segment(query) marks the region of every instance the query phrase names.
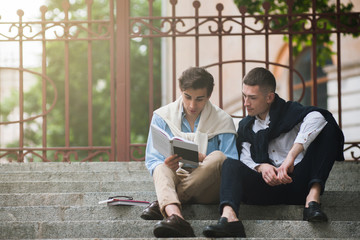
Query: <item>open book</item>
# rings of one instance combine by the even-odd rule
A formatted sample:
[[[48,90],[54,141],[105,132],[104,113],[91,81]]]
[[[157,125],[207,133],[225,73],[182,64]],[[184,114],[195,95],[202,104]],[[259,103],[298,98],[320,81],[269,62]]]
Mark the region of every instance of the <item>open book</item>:
[[[132,197],[122,196],[115,196],[107,199],[108,200],[99,201],[99,204],[107,203],[108,206],[124,205],[129,206],[141,206],[145,207],[149,205],[151,203],[147,201],[141,201],[135,200],[134,201]]]
[[[196,167],[199,165],[198,158],[198,145],[193,142],[184,139],[180,137],[176,137],[171,138],[164,130],[160,128],[155,125],[151,125],[152,137],[154,147],[166,158],[174,154],[176,154],[182,158],[181,162],[190,165],[190,167]]]

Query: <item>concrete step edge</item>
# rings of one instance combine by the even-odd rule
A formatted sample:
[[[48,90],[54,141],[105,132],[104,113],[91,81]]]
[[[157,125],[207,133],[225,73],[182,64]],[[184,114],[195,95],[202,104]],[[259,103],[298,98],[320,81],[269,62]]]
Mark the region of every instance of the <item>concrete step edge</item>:
[[[148,181],[153,182],[152,178],[149,173],[139,172],[141,173],[133,172],[75,172],[56,172],[58,173],[50,172],[21,172],[17,173],[0,173],[0,182],[6,183],[9,182],[72,182],[77,181],[81,182],[96,181],[110,182],[119,181]]]
[[[54,205],[71,206],[94,205],[98,205],[98,201],[105,200],[110,197],[119,195],[124,196],[130,196],[137,200],[140,200],[152,202],[156,199],[156,195],[155,191],[137,191],[103,192],[83,192],[43,193],[0,193],[0,206],[4,207],[17,206],[45,206]]]
[[[154,240],[159,238],[152,237],[142,238],[136,237],[132,238],[131,237],[127,238],[61,238],[61,240]],[[241,239],[254,240],[294,240],[294,238],[270,238],[266,237],[262,238],[250,237],[248,238],[243,238]],[[194,238],[176,238],[176,240],[194,240],[192,239],[201,240],[209,240],[209,238],[203,237],[196,237]],[[354,238],[316,238],[316,240],[336,240],[340,239],[345,240],[354,240]],[[308,238],[296,238],[296,240],[314,240],[313,236]],[[215,238],[218,240],[229,240],[229,238]],[[55,239],[41,239],[44,240],[60,240],[57,238]]]
[[[57,221],[51,222],[18,222],[14,221],[4,222],[0,222],[0,238],[4,239],[9,238],[24,238],[28,239],[43,238],[90,238],[94,237],[99,238],[141,238],[154,237],[152,232],[154,224],[158,221],[127,220],[127,221],[117,220],[119,221],[77,221],[61,222]],[[244,220],[243,222],[247,237],[266,238],[360,238],[360,221],[333,221],[326,223],[311,223],[303,221],[256,220]],[[205,226],[215,224],[217,220],[190,220],[196,236],[203,237],[202,231]]]
[[[92,171],[97,172],[118,170],[119,171],[141,171],[149,173],[146,167],[144,161],[140,162],[81,162],[83,163],[75,162],[68,163],[58,162],[47,162],[19,163],[0,163],[1,172],[7,172],[32,171],[42,171],[55,172],[78,171]],[[353,161],[346,161],[344,162],[335,162],[334,166],[332,171],[335,172],[339,170],[341,171],[345,170],[349,172],[354,171],[360,168],[359,164]]]
[[[116,171],[90,172],[86,171],[66,172],[53,172],[39,171],[33,172],[0,172],[0,182],[55,182],[59,181],[60,182],[83,181],[83,182],[91,180],[92,181],[102,181],[106,182],[117,181],[140,181],[138,180],[147,181],[153,181],[153,180],[149,173],[141,171],[134,171],[130,172],[126,171]],[[327,182],[332,182],[336,183],[337,181],[350,183],[360,178],[360,167],[358,171],[346,172],[345,176],[342,172],[331,172]]]
[[[0,163],[0,168],[3,172],[20,171],[43,171],[44,168],[47,171],[53,172],[66,171],[98,171],[96,172],[103,171],[112,171],[116,169],[129,171],[140,170],[148,172],[145,166],[145,162],[80,162],[82,163],[76,162],[67,163],[61,162],[34,162],[30,163]]]
[[[110,182],[94,181],[83,181],[65,182],[53,181],[49,182],[45,181],[37,182],[0,182],[0,189],[2,189],[2,192],[13,193],[29,193],[34,192],[38,193],[53,192],[71,192],[108,191],[116,192],[119,191],[139,191],[154,190],[154,186],[152,181],[146,180],[139,180],[137,181],[127,180],[125,181]],[[337,180],[331,180],[327,181],[325,191],[360,191],[360,184],[358,184],[358,178],[354,178],[348,179],[340,178]]]
[[[0,183],[0,189],[2,189],[2,192],[11,193],[50,193],[81,192],[110,192],[133,191],[145,191],[154,190],[154,184],[150,181],[133,181],[111,182],[100,182],[96,181],[80,182],[48,182],[44,181],[42,182],[24,182]]]
[[[4,207],[29,206],[52,206],[56,205],[65,206],[97,206],[99,201],[104,200],[110,197],[119,195],[124,196],[130,196],[137,200],[147,201],[151,202],[157,199],[155,191],[148,190],[150,191],[130,191],[108,192],[85,192],[43,193],[0,193],[0,206]],[[360,206],[360,191],[325,191],[321,199],[323,206]]]
[[[134,206],[112,206],[101,205],[97,206],[45,206],[23,207],[0,207],[0,222],[9,221],[69,221],[92,220],[139,220],[144,207]],[[275,205],[269,206],[247,205],[241,205],[240,209],[241,219],[246,220],[302,220],[303,214],[303,206],[297,205]],[[183,205],[183,214],[186,219],[199,220],[215,220],[219,218],[218,205]],[[360,207],[338,206],[322,206],[323,210],[331,221],[360,221],[360,211],[355,211]]]

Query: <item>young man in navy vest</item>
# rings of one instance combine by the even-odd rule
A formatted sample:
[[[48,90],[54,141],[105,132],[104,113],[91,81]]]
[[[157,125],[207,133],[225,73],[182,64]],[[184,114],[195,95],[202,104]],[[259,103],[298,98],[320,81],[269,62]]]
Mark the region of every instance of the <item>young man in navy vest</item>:
[[[324,190],[326,182],[335,160],[344,161],[343,152],[344,136],[331,113],[326,110],[315,107],[306,107],[296,102],[285,101],[275,93],[276,83],[273,73],[263,68],[255,68],[246,75],[243,81],[243,101],[249,115],[239,122],[237,145],[240,161],[228,159],[223,163],[220,196],[220,206],[221,218],[216,225],[207,226],[203,232],[206,237],[245,237],[244,227],[239,219],[239,203],[266,205],[271,204],[304,204],[303,220],[313,222],[327,221],[327,216],[320,208],[320,196]]]

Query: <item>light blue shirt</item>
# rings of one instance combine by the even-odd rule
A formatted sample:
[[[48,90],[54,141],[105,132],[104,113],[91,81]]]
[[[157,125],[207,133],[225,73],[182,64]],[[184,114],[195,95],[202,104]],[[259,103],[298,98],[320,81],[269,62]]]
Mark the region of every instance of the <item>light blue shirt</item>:
[[[224,133],[216,136],[208,140],[207,152],[206,155],[207,155],[216,150],[223,152],[227,157],[227,158],[238,159],[238,152],[236,146],[236,138],[235,134],[229,133]],[[154,170],[156,166],[164,162],[165,157],[158,152],[153,146],[152,135],[151,129],[150,129],[148,137],[145,158],[145,164],[151,175],[152,175]],[[166,122],[162,118],[155,113],[152,118],[151,123],[163,129],[172,137],[174,136]],[[189,123],[185,117],[184,111],[182,115],[181,126],[181,132],[191,132],[191,128]],[[199,124],[200,116],[196,119],[194,127],[195,132]]]

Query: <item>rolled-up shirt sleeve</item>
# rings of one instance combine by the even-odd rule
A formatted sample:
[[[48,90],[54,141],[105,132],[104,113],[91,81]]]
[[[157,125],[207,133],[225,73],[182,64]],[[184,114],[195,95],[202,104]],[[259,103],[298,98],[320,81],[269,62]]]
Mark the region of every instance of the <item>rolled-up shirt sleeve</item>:
[[[302,123],[301,124],[300,129],[294,143],[299,143],[303,145],[304,149],[305,152],[309,146],[313,141],[319,134],[325,126],[327,122],[321,113],[317,111],[312,111],[306,115]]]
[[[152,175],[155,168],[160,164],[164,162],[165,158],[165,157],[160,154],[154,147],[153,145],[151,128],[150,128],[147,142],[145,158],[145,164],[151,175]],[[166,125],[165,121],[161,119],[158,115],[154,114],[151,123],[161,128],[161,129],[165,129]]]
[[[258,167],[256,166],[261,165],[253,161],[252,157],[251,156],[250,148],[251,144],[247,142],[243,142],[240,156],[240,161],[241,161],[250,168],[256,171],[255,167]]]
[[[217,149],[224,153],[224,156],[225,154],[227,158],[238,160],[238,154],[236,146],[236,138],[235,134],[229,133],[222,133],[224,134],[219,134],[218,137],[220,143],[219,146],[214,146],[214,148],[210,148],[209,143],[208,146],[208,152],[211,152],[217,150]]]

